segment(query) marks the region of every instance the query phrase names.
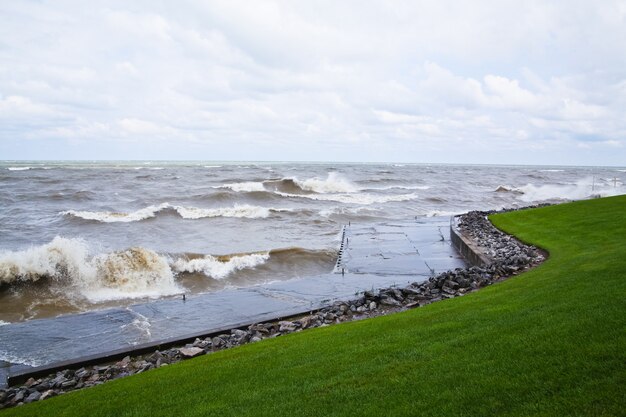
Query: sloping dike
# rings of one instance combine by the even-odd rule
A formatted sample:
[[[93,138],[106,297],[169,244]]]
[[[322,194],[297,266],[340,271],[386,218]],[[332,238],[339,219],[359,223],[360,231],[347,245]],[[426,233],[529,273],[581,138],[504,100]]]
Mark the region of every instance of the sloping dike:
[[[351,224],[344,227],[337,262],[333,271],[323,275],[277,282],[256,286],[188,296],[184,299],[169,299],[138,304],[127,308],[110,309],[0,326],[0,387],[6,385],[8,376],[17,381],[32,375],[41,375],[72,366],[83,366],[184,343],[188,340],[220,333],[227,329],[246,327],[250,324],[303,314],[328,306],[335,301],[353,298],[358,292],[414,282],[426,281],[430,277],[447,270],[466,267],[466,263],[454,247],[450,238],[450,218],[436,217],[407,221],[370,224]]]

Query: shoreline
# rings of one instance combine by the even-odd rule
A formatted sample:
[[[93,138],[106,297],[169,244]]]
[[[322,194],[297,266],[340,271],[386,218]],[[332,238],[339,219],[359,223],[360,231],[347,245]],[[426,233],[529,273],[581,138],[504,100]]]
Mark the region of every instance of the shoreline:
[[[364,291],[355,299],[336,302],[330,306],[299,315],[290,316],[288,320],[277,318],[263,322],[227,329],[193,340],[184,340],[185,344],[158,350],[154,350],[135,356],[125,355],[120,361],[112,362],[122,356],[121,352],[105,361],[82,367],[58,364],[42,368],[55,368],[55,372],[48,369],[49,375],[41,378],[46,369],[37,369],[9,376],[9,385],[24,384],[0,389],[0,409],[45,399],[71,391],[101,384],[107,381],[175,363],[190,358],[241,345],[308,329],[395,313],[466,294],[514,276],[543,262],[545,256],[539,249],[524,244],[498,230],[486,218],[495,212],[470,212],[459,216],[458,231],[476,243],[476,250],[483,250],[491,255],[489,264],[444,272],[423,282],[414,282],[404,288],[393,286],[374,291]]]

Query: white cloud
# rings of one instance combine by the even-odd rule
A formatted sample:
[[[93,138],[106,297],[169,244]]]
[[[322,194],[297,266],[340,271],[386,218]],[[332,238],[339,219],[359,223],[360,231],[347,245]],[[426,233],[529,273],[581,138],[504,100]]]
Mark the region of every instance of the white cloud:
[[[398,159],[428,162],[429,155],[448,162],[507,162],[486,152],[497,148],[509,155],[509,162],[533,162],[538,149],[551,150],[557,164],[559,146],[578,156],[577,163],[586,163],[589,151],[579,152],[581,144],[606,164],[625,159],[623,143],[626,136],[626,42],[625,8],[622,1],[583,2],[573,5],[568,2],[436,2],[380,1],[364,4],[359,2],[203,1],[158,4],[147,2],[95,1],[87,9],[70,2],[4,2],[0,7],[0,139],[10,157],[30,157],[23,140],[54,141],[61,157],[68,153],[88,156],[90,147],[81,144],[100,142],[109,153],[87,157],[119,158],[123,141],[132,141],[155,153],[154,140],[162,141],[161,155],[141,151],[128,158],[169,157],[168,147],[189,150],[188,158],[240,159],[244,148],[248,157],[263,159],[352,159]]]

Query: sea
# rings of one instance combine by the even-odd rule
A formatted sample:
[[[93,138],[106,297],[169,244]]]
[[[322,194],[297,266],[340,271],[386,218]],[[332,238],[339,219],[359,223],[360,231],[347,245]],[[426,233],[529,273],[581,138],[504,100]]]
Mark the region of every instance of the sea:
[[[343,225],[450,215],[476,210],[516,208],[543,203],[553,203],[626,193],[624,167],[594,167],[443,165],[436,164],[171,161],[0,161],[0,340],[2,325],[163,299],[240,288],[295,278],[305,278],[331,272],[335,263]]]

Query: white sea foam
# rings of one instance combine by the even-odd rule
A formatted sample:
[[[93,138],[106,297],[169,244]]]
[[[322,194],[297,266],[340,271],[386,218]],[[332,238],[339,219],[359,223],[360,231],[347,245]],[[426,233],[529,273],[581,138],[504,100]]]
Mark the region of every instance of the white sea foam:
[[[12,171],[20,171],[29,170],[32,168],[30,167],[8,167],[7,170]]]
[[[564,170],[560,169],[542,169],[544,170],[540,170],[540,172],[564,172]]]
[[[220,168],[223,166],[219,165],[205,165],[202,167],[210,169],[211,168]]]
[[[151,336],[151,323],[147,317],[135,311],[130,308],[125,308],[131,315],[135,317],[132,322],[119,326],[123,330],[127,329],[131,329],[131,333],[136,334],[137,330],[145,339],[149,340]],[[133,344],[139,343],[138,341]]]
[[[381,204],[391,202],[411,201],[419,197],[416,193],[409,194],[382,196],[364,193],[354,194],[296,194],[277,192],[276,193],[285,197],[305,198],[308,199],[322,201],[332,201],[349,204],[369,205],[374,204]]]
[[[464,211],[453,211],[437,210],[433,210],[426,213],[426,217],[447,217],[454,216],[463,212]]]
[[[104,212],[78,211],[72,210],[61,212],[60,214],[73,216],[88,220],[93,220],[106,223],[121,222],[132,222],[139,221],[155,217],[158,212],[167,209],[174,209],[183,219],[195,219],[215,217],[256,218],[267,218],[272,212],[289,212],[293,209],[279,208],[271,208],[248,205],[236,205],[232,207],[218,208],[205,208],[178,206],[173,206],[168,203],[164,203],[159,205],[152,205],[136,211],[127,213],[119,212]]]
[[[11,323],[1,320],[0,321],[0,326],[8,325]]]
[[[588,178],[569,185],[557,185],[549,184],[537,186],[530,184],[517,189],[524,194],[520,196],[521,201],[532,202],[554,200],[576,200],[588,198],[594,196],[599,196],[604,197],[623,194],[625,190],[621,187],[615,188],[611,185],[599,183],[592,178]]]
[[[52,280],[65,285],[69,292],[73,291],[93,302],[115,299],[147,297],[159,297],[165,295],[180,293],[181,289],[177,286],[166,259],[147,249],[141,248],[133,248],[123,251],[90,256],[88,246],[82,239],[71,239],[56,237],[50,243],[20,251],[0,253],[0,283],[10,284],[16,281],[38,281],[44,279]]]
[[[158,212],[167,208],[171,207],[167,202],[159,205],[153,205],[128,213],[103,211],[105,212],[79,211],[71,210],[62,212],[59,214],[73,216],[88,220],[93,220],[106,223],[123,222],[133,222],[155,217]]]
[[[368,208],[363,206],[350,208],[351,207],[340,206],[337,206],[322,210],[319,212],[319,216],[327,218],[333,215],[355,215],[359,214],[363,212],[370,212],[373,214],[377,213],[377,210]]]
[[[211,217],[223,217],[246,218],[267,218],[273,212],[284,212],[291,211],[291,209],[279,209],[248,205],[235,205],[234,207],[226,208],[207,209],[203,208],[187,207],[178,206],[174,207],[181,217],[185,219],[197,219]]]
[[[325,194],[326,193],[352,193],[360,191],[356,186],[347,179],[335,172],[330,172],[325,180],[316,177],[301,181],[295,178],[293,180],[299,187],[306,191]]]
[[[253,192],[266,191],[266,190],[262,182],[244,182],[240,183],[225,184],[218,186],[212,188],[223,188],[230,189],[236,192]]]
[[[38,358],[34,358],[18,356],[14,354],[0,350],[0,361],[15,364],[21,364],[26,365],[32,367],[38,367],[46,364],[45,360]]]
[[[500,193],[504,193],[509,192],[517,194],[523,194],[523,191],[517,188],[507,185],[500,185],[493,191]]]
[[[37,246],[21,251],[0,253],[0,283],[9,284],[17,280],[30,281],[37,281],[45,276],[54,277],[65,275],[74,277],[83,276],[90,276],[95,274],[95,270],[92,266],[85,262],[88,255],[88,249],[86,243],[79,239],[69,239],[56,237],[49,243],[41,246]]]
[[[254,268],[265,263],[270,257],[268,252],[263,254],[250,254],[230,257],[226,262],[208,254],[204,257],[189,260],[181,258],[172,263],[172,268],[178,272],[184,272],[195,273],[200,272],[212,278],[220,280],[225,278],[232,273],[239,270]]]
[[[431,188],[430,186],[424,185],[409,186],[397,185],[389,185],[391,186],[381,187],[363,188],[369,190],[373,190],[384,191],[397,189],[402,190],[427,190]]]

